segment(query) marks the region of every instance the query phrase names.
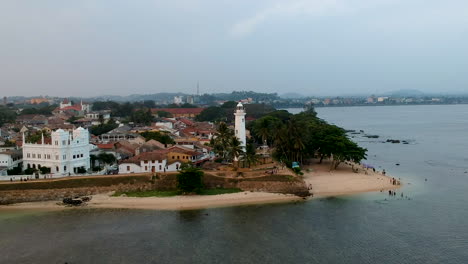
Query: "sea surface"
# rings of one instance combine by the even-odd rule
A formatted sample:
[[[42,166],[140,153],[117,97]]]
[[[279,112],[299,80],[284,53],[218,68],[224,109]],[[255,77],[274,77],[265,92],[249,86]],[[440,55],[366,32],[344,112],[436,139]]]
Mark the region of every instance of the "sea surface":
[[[1,212],[0,217],[0,263],[232,263],[423,263],[468,264],[468,105],[410,106],[318,108],[319,117],[344,128],[365,131],[352,139],[368,149],[368,163],[402,180],[405,184],[394,198],[380,192],[278,205],[262,205],[188,211],[102,210],[92,209],[51,212]],[[407,140],[409,144],[382,143],[387,139]],[[362,134],[379,135],[378,139],[366,139]]]

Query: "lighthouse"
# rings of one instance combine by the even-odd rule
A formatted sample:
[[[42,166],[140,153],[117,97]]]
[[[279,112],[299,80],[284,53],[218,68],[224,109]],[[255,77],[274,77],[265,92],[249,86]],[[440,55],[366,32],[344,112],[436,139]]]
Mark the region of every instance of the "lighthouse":
[[[245,121],[245,117],[246,113],[244,107],[240,101],[236,106],[236,110],[234,114],[235,116],[235,135],[239,140],[241,142],[241,146],[244,152],[246,148],[246,134]]]

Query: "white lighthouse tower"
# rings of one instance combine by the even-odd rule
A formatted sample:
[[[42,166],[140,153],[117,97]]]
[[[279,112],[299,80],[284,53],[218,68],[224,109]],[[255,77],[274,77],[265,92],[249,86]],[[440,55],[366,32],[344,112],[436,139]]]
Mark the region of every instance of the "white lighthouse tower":
[[[241,146],[245,152],[246,147],[246,134],[245,121],[245,117],[246,113],[244,107],[240,101],[236,106],[236,110],[234,114],[235,116],[235,135],[239,140],[241,142]]]

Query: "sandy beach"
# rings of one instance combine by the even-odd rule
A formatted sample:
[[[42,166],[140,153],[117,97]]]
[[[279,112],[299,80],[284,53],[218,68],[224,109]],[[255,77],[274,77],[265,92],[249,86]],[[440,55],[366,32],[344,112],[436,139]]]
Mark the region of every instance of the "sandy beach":
[[[316,164],[304,167],[304,179],[309,186],[309,183],[312,187],[311,191],[314,195],[314,197],[324,197],[346,195],[385,190],[385,191],[398,189],[402,185],[393,185],[390,180],[393,178],[384,175],[380,172],[375,172],[371,169],[367,170],[359,166],[359,173],[353,172],[350,165],[340,164],[337,170],[329,171],[329,162],[324,161],[323,164]],[[311,172],[306,172],[308,168]]]
[[[304,199],[294,195],[259,192],[239,192],[239,193],[215,195],[197,195],[185,196],[163,197],[111,197],[112,193],[106,194],[93,195],[92,200],[83,207],[65,207],[56,201],[35,202],[14,204],[4,206],[0,206],[0,211],[3,209],[7,210],[12,209],[36,209],[51,210],[63,208],[117,208],[138,209],[161,210],[189,210],[207,208],[238,206],[244,205],[261,204],[280,203],[298,201],[303,201]]]
[[[262,204],[281,203],[303,201],[304,199],[295,195],[259,192],[241,192],[237,193],[216,195],[200,195],[165,197],[111,197],[112,193],[104,194],[94,195],[92,199],[86,206],[81,208],[119,208],[138,209],[161,210],[187,210],[207,208],[236,206],[258,204]],[[305,166],[303,170],[304,174],[303,178],[307,185],[312,187],[313,196],[308,199],[334,196],[347,195],[369,192],[395,190],[401,186],[391,184],[391,177],[386,176],[379,172],[375,172],[359,168],[359,173],[353,172],[350,165],[342,164],[337,170],[329,171],[329,164],[325,162],[322,164],[315,164],[312,166]],[[26,210],[30,209],[45,210],[67,209],[72,207],[65,207],[56,201],[46,201],[44,202],[38,202],[24,203],[0,206],[0,210],[12,210],[17,209]]]

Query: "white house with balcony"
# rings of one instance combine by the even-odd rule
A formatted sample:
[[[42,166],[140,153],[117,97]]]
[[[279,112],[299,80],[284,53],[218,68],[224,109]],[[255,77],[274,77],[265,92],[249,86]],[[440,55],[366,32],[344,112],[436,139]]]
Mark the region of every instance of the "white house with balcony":
[[[89,144],[89,131],[86,129],[80,127],[70,132],[59,129],[51,133],[51,138],[45,141],[43,135],[40,143],[27,143],[23,134],[23,159],[23,169],[31,168],[35,169],[39,169],[42,167],[49,167],[52,174],[63,174],[76,173],[80,169],[84,169],[88,170],[90,167],[90,159],[89,155],[91,148],[91,144]]]
[[[9,150],[7,151],[1,151],[0,154],[0,176],[7,175],[7,170],[11,169],[20,165],[22,161],[22,152],[19,150]]]
[[[169,162],[165,154],[157,152],[146,152],[123,161],[119,165],[119,174],[137,173],[164,172],[174,172],[179,170],[182,162],[178,160],[176,160]]]

